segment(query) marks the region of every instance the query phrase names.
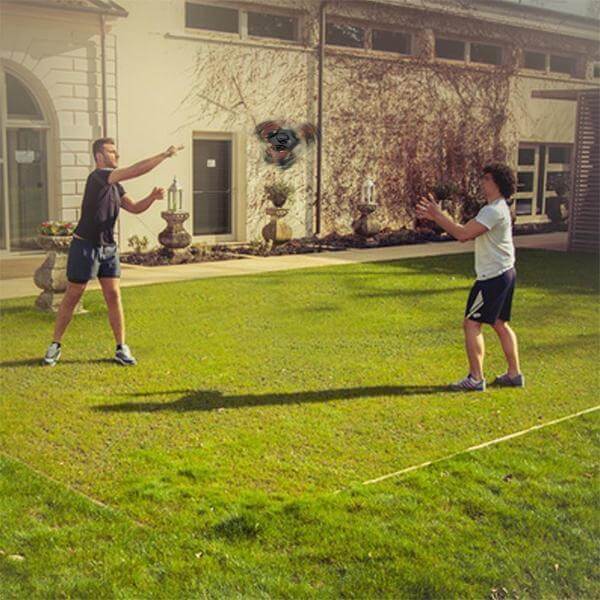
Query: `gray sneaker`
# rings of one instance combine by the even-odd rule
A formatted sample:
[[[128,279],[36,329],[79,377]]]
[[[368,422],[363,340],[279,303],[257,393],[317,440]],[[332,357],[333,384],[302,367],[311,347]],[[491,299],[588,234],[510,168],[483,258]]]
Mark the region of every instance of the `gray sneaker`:
[[[479,380],[474,379],[470,374],[456,383],[450,385],[450,389],[454,391],[486,391],[486,383],[485,379]]]
[[[120,349],[117,350],[115,354],[114,360],[120,364],[126,366],[132,366],[137,364],[137,360],[133,357],[129,348],[126,344],[123,344]]]
[[[55,366],[59,359],[61,355],[61,347],[56,342],[52,342],[48,348],[43,360],[42,364],[46,366]]]
[[[519,373],[516,377],[512,378],[506,373],[498,377],[494,380],[493,385],[504,387],[519,387],[521,388],[525,386],[525,380],[523,374]]]

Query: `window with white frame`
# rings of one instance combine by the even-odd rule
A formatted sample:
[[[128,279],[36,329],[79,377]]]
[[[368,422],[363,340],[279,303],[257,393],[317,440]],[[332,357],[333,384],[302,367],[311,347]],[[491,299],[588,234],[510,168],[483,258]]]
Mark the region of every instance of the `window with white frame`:
[[[327,45],[354,48],[360,48],[404,55],[412,55],[412,35],[407,32],[380,26],[373,26],[360,23],[353,23],[334,20],[326,22],[326,31],[325,40]]]
[[[269,7],[260,12],[231,5],[224,6],[214,2],[213,4],[201,2],[194,0],[188,0],[186,4],[185,21],[185,28],[217,32],[238,34],[241,38],[263,38],[296,42],[300,39],[300,20],[298,15]]]
[[[500,65],[503,63],[503,48],[498,45],[489,43],[470,41],[441,37],[436,37],[435,42],[435,57],[444,60],[464,61],[479,64]]]
[[[524,143],[519,145],[518,153],[517,190],[515,195],[516,207],[516,215],[524,220],[538,218],[543,219],[547,211],[547,199],[557,196],[556,187],[560,181],[568,180],[571,172],[571,164],[572,144],[534,144]]]

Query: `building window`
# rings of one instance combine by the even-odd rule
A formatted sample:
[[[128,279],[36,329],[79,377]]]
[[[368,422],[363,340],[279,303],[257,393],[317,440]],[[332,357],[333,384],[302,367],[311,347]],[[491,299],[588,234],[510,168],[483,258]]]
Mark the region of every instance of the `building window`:
[[[530,69],[544,71],[546,70],[546,55],[543,53],[531,51],[525,51],[523,57],[523,67]]]
[[[7,115],[9,119],[43,120],[44,118],[37,102],[30,92],[20,80],[6,72],[5,78],[7,102]]]
[[[597,63],[593,65],[593,78],[598,79],[600,79],[600,64],[598,63]]]
[[[435,39],[435,53],[436,57],[449,60],[465,60],[466,56],[466,43],[462,41],[438,38]]]
[[[391,52],[407,55],[411,55],[411,36],[405,33],[396,31],[374,29],[372,33],[372,49],[377,50]]]
[[[540,219],[545,220],[547,212],[547,202],[549,198],[556,197],[559,186],[569,179],[571,170],[571,146],[564,144],[523,144],[519,147],[518,156],[517,191],[515,195],[516,205],[516,214],[524,220],[533,219]]]
[[[502,64],[502,48],[498,46],[478,43],[471,43],[470,52],[470,58],[471,62],[496,65]]]
[[[557,55],[550,55],[550,70],[551,72],[567,74],[573,76],[575,75],[576,62],[573,57],[569,57]]]
[[[297,17],[266,13],[248,12],[248,35],[259,37],[274,38],[293,41],[297,39],[297,27],[298,21]]]
[[[236,9],[217,6],[198,4],[191,2],[187,2],[185,19],[186,27],[191,28],[204,29],[213,31],[233,33],[239,33],[239,11]]]
[[[332,45],[361,48],[365,47],[366,29],[355,25],[335,23],[331,22],[326,24],[326,43]]]

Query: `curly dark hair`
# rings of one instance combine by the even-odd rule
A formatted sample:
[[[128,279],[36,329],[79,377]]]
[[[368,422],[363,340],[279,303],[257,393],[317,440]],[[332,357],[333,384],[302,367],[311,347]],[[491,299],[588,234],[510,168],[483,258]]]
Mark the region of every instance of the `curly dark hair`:
[[[507,165],[503,163],[495,162],[486,165],[483,169],[483,174],[491,174],[494,181],[504,198],[508,200],[516,191],[516,179],[513,170]]]

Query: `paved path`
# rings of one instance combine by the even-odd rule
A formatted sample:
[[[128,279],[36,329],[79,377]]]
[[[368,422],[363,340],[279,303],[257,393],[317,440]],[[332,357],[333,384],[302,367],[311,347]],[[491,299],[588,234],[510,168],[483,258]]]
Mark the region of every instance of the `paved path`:
[[[422,244],[366,249],[352,249],[344,251],[269,257],[248,257],[243,259],[179,265],[173,266],[150,267],[122,264],[122,287],[215,277],[243,275],[294,269],[371,262],[396,260],[410,258],[473,252],[473,243],[440,242]],[[2,260],[0,264],[0,299],[16,298],[37,295],[40,291],[33,282],[32,275],[44,258],[32,257]],[[518,236],[514,239],[517,248],[531,248],[566,251],[567,235],[563,232]],[[31,273],[24,277],[18,277],[18,261],[22,261],[22,269]],[[94,280],[87,289],[99,289],[98,281]]]

